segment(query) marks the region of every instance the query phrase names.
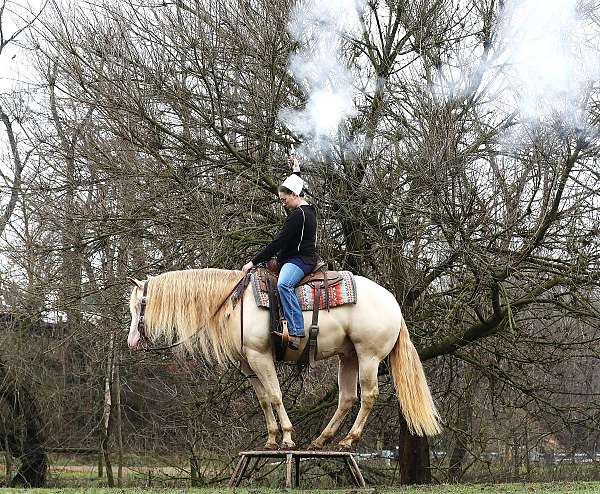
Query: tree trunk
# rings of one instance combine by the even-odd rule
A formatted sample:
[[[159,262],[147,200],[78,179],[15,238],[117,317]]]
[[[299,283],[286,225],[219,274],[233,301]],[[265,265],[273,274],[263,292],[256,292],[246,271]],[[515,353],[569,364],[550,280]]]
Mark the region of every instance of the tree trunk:
[[[200,486],[199,463],[194,451],[192,450],[192,454],[190,457],[190,467],[191,487],[196,487]]]
[[[107,356],[105,380],[104,399],[104,408],[101,426],[100,448],[102,453],[106,471],[108,486],[115,487],[113,473],[108,446],[110,435],[110,429],[112,421],[113,403],[112,395],[113,391],[112,388],[114,373],[114,366],[115,348],[114,341],[115,335],[111,331],[109,351]]]
[[[4,363],[0,360],[0,380],[3,384],[0,398],[10,412],[10,419],[14,424],[14,429],[18,429],[17,422],[22,422],[22,434],[19,451],[14,451],[22,463],[9,484],[10,487],[43,487],[45,483],[48,465],[47,454],[45,448],[44,424],[40,414],[37,402],[28,387],[21,382],[17,382],[6,369]]]
[[[448,475],[450,482],[459,482],[464,473],[463,468],[464,460],[468,452],[469,444],[471,435],[473,407],[472,406],[472,374],[471,370],[468,366],[464,371],[465,389],[464,394],[458,402],[458,407],[456,423],[456,430],[454,436],[454,446],[450,457]]]
[[[513,471],[513,480],[517,480],[519,477],[520,466],[519,443],[516,430],[514,433],[515,435],[513,439],[512,451],[513,461],[512,465]]]
[[[115,375],[114,379],[115,385],[116,419],[116,429],[118,445],[118,462],[117,485],[120,488],[122,484],[123,464],[123,447],[122,424],[122,415],[120,394],[121,394],[119,366],[120,362],[118,362],[119,357],[117,353],[115,357]]]
[[[469,433],[472,410],[471,404],[461,400],[459,404],[457,423],[457,430],[455,434],[455,443],[450,457],[448,475],[450,482],[459,482],[463,474],[463,466],[464,460],[468,452]]]
[[[23,445],[23,454],[21,457],[21,464],[17,472],[9,484],[10,487],[23,487],[28,488],[43,487],[45,483],[48,465],[47,459],[47,455],[44,448],[39,441],[36,433],[32,436],[26,434],[26,441]]]
[[[425,484],[431,483],[431,474],[429,452],[429,446],[427,437],[421,437],[410,434],[405,420],[400,412],[399,451],[399,462],[400,482],[402,485]]]
[[[4,443],[5,465],[5,471],[6,477],[11,477],[13,472],[13,466],[12,457],[9,446],[9,442],[7,436],[5,436]]]

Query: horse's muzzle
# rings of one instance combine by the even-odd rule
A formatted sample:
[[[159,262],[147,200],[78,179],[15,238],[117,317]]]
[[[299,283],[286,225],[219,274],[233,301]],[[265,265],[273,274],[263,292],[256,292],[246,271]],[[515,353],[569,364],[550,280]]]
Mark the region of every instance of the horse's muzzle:
[[[139,350],[142,348],[140,336],[138,332],[137,334],[128,337],[128,347],[132,350]]]

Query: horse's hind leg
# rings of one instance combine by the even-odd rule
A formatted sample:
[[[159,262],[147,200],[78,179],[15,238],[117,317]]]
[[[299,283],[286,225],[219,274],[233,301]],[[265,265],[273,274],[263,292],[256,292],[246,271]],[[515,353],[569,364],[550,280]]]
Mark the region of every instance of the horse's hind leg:
[[[339,356],[339,364],[338,377],[339,393],[338,406],[332,418],[319,437],[312,441],[311,446],[316,449],[320,449],[333,437],[357,398],[357,385],[358,363],[356,353],[352,352],[351,354]]]
[[[359,358],[359,377],[361,393],[361,406],[355,421],[351,429],[345,438],[339,443],[341,447],[350,449],[353,444],[360,439],[364,426],[378,396],[378,370],[379,360],[370,355],[370,358]]]
[[[293,427],[283,404],[282,395],[273,360],[270,352],[266,355],[259,352],[247,350],[246,355],[250,366],[257,376],[263,387],[270,403],[278,414],[283,436],[281,446],[284,449],[291,449],[295,448],[295,444],[291,436],[293,431]]]
[[[278,449],[277,438],[277,434],[279,430],[273,411],[270,400],[263,385],[246,361],[240,361],[240,365],[242,373],[249,378],[264,414],[267,428],[268,436],[267,440],[264,446],[265,449],[273,450]]]

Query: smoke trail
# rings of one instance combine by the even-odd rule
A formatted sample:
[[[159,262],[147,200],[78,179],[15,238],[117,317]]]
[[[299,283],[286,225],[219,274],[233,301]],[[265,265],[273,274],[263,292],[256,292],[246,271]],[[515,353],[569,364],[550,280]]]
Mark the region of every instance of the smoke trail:
[[[592,39],[598,39],[597,27],[590,24],[584,15],[583,2],[576,0],[510,0],[506,6],[500,35],[506,46],[506,67],[505,82],[516,99],[521,116],[526,120],[542,121],[557,117],[565,124],[571,126],[585,126],[586,115],[582,101],[586,87],[600,75],[600,62],[597,49],[590,44]]]
[[[339,50],[342,37],[345,33],[356,34],[360,27],[358,13],[363,7],[363,0],[307,0],[297,4],[292,14],[288,29],[293,39],[301,44],[302,49],[290,57],[289,69],[294,78],[299,82],[307,97],[305,108],[301,110],[285,109],[279,115],[281,121],[293,131],[304,136],[306,144],[299,149],[300,153],[309,154],[326,150],[330,144],[330,139],[336,132],[340,123],[356,112],[353,100],[353,76],[344,64]]]

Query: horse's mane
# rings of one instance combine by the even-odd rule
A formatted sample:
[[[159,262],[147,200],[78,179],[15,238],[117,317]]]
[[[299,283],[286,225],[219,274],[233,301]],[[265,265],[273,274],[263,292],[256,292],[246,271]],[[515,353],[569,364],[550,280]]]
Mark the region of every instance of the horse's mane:
[[[207,268],[167,272],[149,279],[148,288],[148,303],[146,309],[145,320],[147,336],[152,342],[162,337],[170,344],[182,341],[182,345],[190,352],[199,351],[208,358],[214,358],[221,364],[235,355],[236,342],[228,327],[230,302],[226,303],[215,315],[215,312],[242,276],[241,271],[235,271]]]

